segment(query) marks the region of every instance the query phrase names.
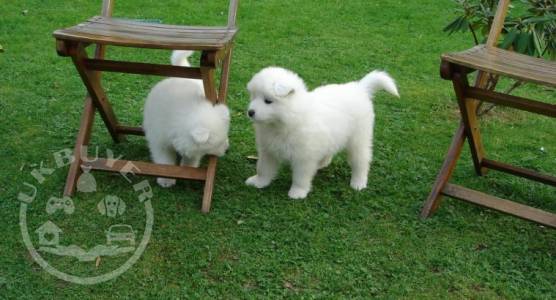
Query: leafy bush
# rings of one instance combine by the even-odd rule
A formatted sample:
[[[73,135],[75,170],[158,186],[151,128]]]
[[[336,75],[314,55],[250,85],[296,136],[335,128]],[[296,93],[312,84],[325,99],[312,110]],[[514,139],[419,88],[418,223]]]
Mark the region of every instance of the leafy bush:
[[[498,47],[506,49],[512,49],[517,52],[533,56],[542,57],[547,57],[553,60],[556,60],[556,6],[554,0],[520,0],[526,10],[520,10],[520,14],[514,14],[515,7],[511,5],[502,30],[503,37]],[[445,27],[444,31],[450,33],[471,31],[475,44],[478,44],[486,39],[489,30],[492,23],[498,2],[498,0],[454,0],[458,3],[457,18]]]

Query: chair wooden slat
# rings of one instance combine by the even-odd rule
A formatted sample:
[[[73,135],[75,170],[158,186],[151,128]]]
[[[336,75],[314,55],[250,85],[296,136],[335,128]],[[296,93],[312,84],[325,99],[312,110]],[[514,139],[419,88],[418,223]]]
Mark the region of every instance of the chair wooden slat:
[[[556,87],[556,62],[529,56],[493,47],[490,48],[480,45],[465,51],[455,53],[443,54],[442,59],[458,65],[495,74],[511,77],[516,79],[548,86]]]
[[[142,175],[180,179],[198,180],[202,181],[206,179],[207,173],[205,169],[201,168],[194,168],[186,166],[164,165],[139,161],[119,160],[112,161],[102,158],[87,158],[83,163],[83,167],[101,171],[114,172],[121,172],[127,167],[125,166],[133,165],[133,172],[138,175]]]
[[[461,186],[447,183],[446,188],[442,191],[445,195],[459,199],[478,205],[492,209],[521,218],[555,228],[556,228],[556,214],[548,212],[501,198],[496,197]]]
[[[223,26],[200,26],[178,25],[167,24],[157,23],[150,23],[127,19],[117,18],[107,18],[100,16],[96,16],[91,18],[86,22],[106,24],[107,25],[132,27],[137,28],[141,28],[149,30],[171,30],[192,31],[196,32],[199,31],[222,32],[227,32],[231,30],[227,27]]]
[[[80,28],[77,34],[74,30],[74,35],[79,34],[96,35],[104,37],[134,39],[145,41],[156,41],[163,40],[171,42],[184,43],[180,41],[187,37],[188,42],[191,40],[196,41],[204,41],[212,43],[220,42],[221,38],[221,35],[213,35],[202,33],[194,33],[190,32],[184,33],[180,33],[164,31],[159,32],[153,31],[151,36],[147,36],[141,31],[121,27],[117,28],[101,25],[93,28],[87,27]]]

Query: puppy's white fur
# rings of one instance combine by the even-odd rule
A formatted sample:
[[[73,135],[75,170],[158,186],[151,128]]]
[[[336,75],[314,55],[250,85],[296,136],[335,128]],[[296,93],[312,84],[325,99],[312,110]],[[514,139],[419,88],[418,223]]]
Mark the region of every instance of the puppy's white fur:
[[[172,52],[170,60],[172,65],[178,66],[189,67],[191,66],[189,59],[190,56],[193,55],[194,51],[186,50],[174,50]],[[204,91],[203,83],[202,80],[196,79],[185,79],[197,84],[200,88],[200,89]]]
[[[202,84],[195,80],[183,78],[167,78],[156,84],[149,93],[144,108],[144,115],[143,126],[153,162],[161,164],[176,164],[178,153],[181,157],[181,165],[198,167],[203,156],[208,154],[222,156],[228,148],[228,135],[230,116],[228,108],[224,105],[214,105],[205,98]],[[179,55],[172,54],[172,64],[184,66],[189,65],[187,58],[191,53],[183,53]],[[158,178],[157,182],[164,187],[169,187],[175,184],[175,179]],[[177,60],[178,56],[182,60]]]
[[[186,50],[174,50],[172,52],[170,60],[172,65],[179,66],[190,67],[191,65],[188,58],[194,53],[194,51]]]
[[[288,162],[292,169],[292,185],[288,194],[290,198],[305,198],[311,189],[311,182],[318,169],[325,167],[331,162],[333,155],[346,148],[351,168],[351,187],[359,191],[367,186],[367,178],[372,156],[372,142],[374,122],[374,112],[371,98],[377,90],[383,89],[394,95],[399,97],[394,80],[385,72],[373,71],[359,81],[342,84],[333,84],[320,87],[312,91],[308,91],[304,82],[297,74],[282,68],[270,67],[262,70],[253,77],[247,86],[251,96],[248,113],[254,123],[258,153],[257,174],[247,179],[246,184],[261,188],[268,186],[275,177],[282,162]]]

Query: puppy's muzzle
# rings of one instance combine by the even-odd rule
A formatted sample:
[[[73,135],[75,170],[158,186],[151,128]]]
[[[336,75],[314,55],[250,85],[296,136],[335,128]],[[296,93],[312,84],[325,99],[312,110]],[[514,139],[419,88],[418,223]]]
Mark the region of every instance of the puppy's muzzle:
[[[252,118],[253,116],[254,118],[255,112],[253,109],[251,109],[249,110],[248,111],[248,116]]]

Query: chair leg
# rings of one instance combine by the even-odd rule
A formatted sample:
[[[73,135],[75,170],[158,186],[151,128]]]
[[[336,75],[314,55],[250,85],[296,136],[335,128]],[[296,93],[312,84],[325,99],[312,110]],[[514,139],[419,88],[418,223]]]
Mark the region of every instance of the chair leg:
[[[82,44],[69,44],[70,51],[69,51],[75,66],[95,106],[98,110],[112,138],[116,143],[125,140],[125,136],[118,132],[118,121],[106,96],[100,82],[100,77],[98,73],[87,69],[83,61],[88,57]]]
[[[82,154],[89,142],[92,127],[94,120],[95,106],[94,108],[93,102],[90,96],[87,96],[85,100],[85,105],[81,119],[80,126],[73,154],[74,155],[74,159],[70,166],[65,185],[64,192],[64,196],[73,196],[75,192],[77,181],[82,172],[81,166],[82,162]]]
[[[479,103],[480,102],[474,99],[467,98],[465,91],[469,86],[466,75],[459,72],[455,72],[452,77],[453,84],[462,117],[463,123],[468,140],[476,173],[480,176],[485,175],[488,170],[481,165],[485,155],[484,147],[482,143],[477,114],[476,111]]]
[[[453,138],[449,149],[440,171],[437,176],[432,189],[424,205],[420,214],[421,218],[427,218],[435,212],[439,206],[442,200],[442,192],[452,175],[464,145],[465,137],[465,127],[461,122]]]
[[[212,52],[203,52],[201,58],[201,73],[206,97],[213,103],[225,103],[226,101],[230,66],[232,51],[232,46],[226,52],[222,64],[222,70],[219,88],[217,94],[215,87],[215,69],[216,53]],[[210,155],[208,163],[201,210],[204,214],[210,211],[215,178],[216,174],[216,169],[218,158]]]
[[[201,55],[201,74],[206,98],[215,104],[219,102],[218,96],[216,92],[215,83],[215,68],[216,52],[203,52]],[[207,214],[210,210],[216,172],[217,157],[210,155],[207,169],[203,197],[201,211]]]
[[[206,98],[214,103],[218,103],[218,96],[216,92],[215,86],[216,86],[215,82],[216,52],[203,52],[201,55],[201,66],[200,66],[204,89]]]
[[[217,157],[213,156],[210,156],[207,168],[205,183],[201,210],[203,213],[207,213],[210,211],[212,199],[212,195],[213,191],[216,172],[217,161]]]
[[[230,68],[231,59],[233,48],[234,47],[230,47],[226,53],[223,63],[220,83],[218,97],[218,101],[221,103],[226,103],[227,99],[228,83]]]

